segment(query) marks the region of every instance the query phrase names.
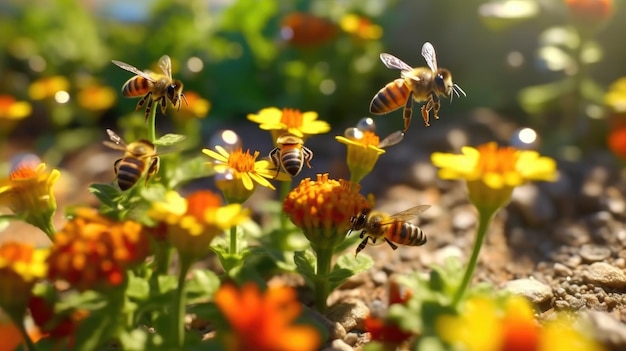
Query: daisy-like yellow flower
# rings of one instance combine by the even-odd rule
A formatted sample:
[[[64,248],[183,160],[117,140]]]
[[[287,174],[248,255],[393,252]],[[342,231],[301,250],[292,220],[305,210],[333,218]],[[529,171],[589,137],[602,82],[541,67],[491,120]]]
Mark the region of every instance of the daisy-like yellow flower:
[[[223,284],[215,295],[215,302],[221,312],[228,321],[230,329],[223,334],[218,332],[218,336],[223,342],[226,350],[233,351],[245,351],[249,350],[264,351],[299,351],[318,350],[322,340],[319,331],[312,326],[304,325],[295,325],[294,323],[303,310],[297,298],[295,290],[289,287],[270,286],[267,291],[261,292],[258,286],[253,283],[247,283],[239,289],[231,284]]]
[[[22,218],[27,222],[41,229],[52,239],[55,230],[52,225],[52,217],[56,210],[57,205],[52,189],[60,177],[60,172],[54,168],[51,172],[46,170],[46,165],[42,163],[36,165],[31,162],[22,162],[16,166],[7,179],[0,181],[0,205],[9,207],[14,213]]]
[[[217,145],[215,151],[208,149],[203,149],[202,152],[214,160],[210,163],[216,172],[216,185],[223,193],[229,203],[243,203],[253,193],[256,183],[262,186],[275,190],[275,187],[267,180],[273,178],[276,174],[276,170],[273,164],[267,160],[256,161],[260,154],[257,150],[251,154],[249,150],[243,152],[241,148],[236,148],[231,154],[221,146]],[[289,176],[283,172],[279,172],[278,180],[290,180]]]
[[[378,159],[386,151],[379,147],[379,137],[372,131],[362,131],[357,128],[348,128],[343,136],[336,136],[335,139],[339,142],[347,145],[347,164],[351,174],[351,182],[355,183],[359,183],[365,176],[371,172]]]
[[[41,78],[31,83],[28,89],[28,93],[29,97],[33,100],[42,100],[54,97],[55,94],[60,91],[68,91],[70,85],[68,80],[62,76],[52,76]]]
[[[341,18],[340,22],[340,26],[346,33],[350,34],[359,39],[364,40],[376,40],[381,38],[383,33],[383,29],[378,25],[374,24],[370,19],[354,14],[346,14]]]
[[[25,101],[17,101],[14,96],[6,95],[0,95],[0,120],[19,120],[29,116],[32,111],[32,107],[30,103]]]
[[[438,175],[443,179],[466,179],[470,200],[478,207],[483,206],[498,208],[506,204],[509,200],[512,192],[515,187],[532,180],[547,181],[553,181],[557,178],[556,163],[552,158],[541,156],[535,151],[526,151],[518,150],[512,147],[499,147],[494,141],[477,147],[462,147],[462,154],[434,153],[430,157],[434,165],[440,168]]]
[[[318,114],[312,111],[306,112],[302,112],[296,109],[285,108],[281,110],[274,107],[262,109],[258,114],[249,114],[247,117],[249,120],[259,124],[261,129],[271,131],[274,141],[281,135],[288,133],[304,139],[310,135],[326,133],[330,130],[330,126],[326,121],[317,120]]]
[[[37,249],[29,244],[14,242],[4,242],[0,247],[0,290],[0,308],[6,312],[15,322],[21,321],[24,315],[31,292],[32,288],[37,280],[45,277],[47,268],[45,261],[48,254],[48,249]]]
[[[144,261],[149,253],[150,246],[148,236],[144,231],[142,225],[133,221],[119,222],[98,213],[96,209],[86,208],[77,208],[74,215],[57,234],[47,261],[49,266],[48,273],[48,278],[52,280],[60,279],[65,281],[80,291],[92,289],[103,290],[118,286],[124,282],[126,278],[127,270]]]
[[[226,230],[240,223],[248,218],[248,213],[239,203],[221,206],[221,200],[219,196],[209,191],[198,191],[184,198],[174,191],[169,191],[166,195],[164,201],[153,203],[148,215],[157,222],[165,224],[166,228],[167,241],[178,250],[179,254],[192,259],[200,258],[208,252],[211,241]]]
[[[478,296],[468,300],[458,316],[444,315],[438,318],[435,325],[437,332],[443,340],[462,350],[473,351],[601,351],[602,347],[596,342],[574,328],[572,320],[564,319],[562,315],[542,326],[535,321],[533,308],[526,298],[519,296],[511,296],[502,301],[498,301],[484,296]]]

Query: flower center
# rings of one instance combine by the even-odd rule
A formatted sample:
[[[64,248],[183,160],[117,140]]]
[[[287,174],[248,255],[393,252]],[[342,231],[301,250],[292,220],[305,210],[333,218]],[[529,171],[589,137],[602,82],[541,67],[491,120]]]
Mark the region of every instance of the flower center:
[[[202,191],[197,191],[191,194],[187,197],[187,213],[191,215],[197,219],[203,219],[205,211],[209,208],[216,208],[220,206],[222,202],[220,197],[212,192],[207,190],[200,190]]]
[[[366,147],[370,145],[377,147],[379,145],[380,141],[379,137],[373,132],[371,131],[364,131],[363,134],[362,138],[357,140],[358,141]]]
[[[516,168],[518,157],[517,149],[510,147],[504,147],[498,148],[497,143],[489,143],[477,147],[480,155],[476,166],[477,171],[482,174],[494,173],[501,174],[508,174],[506,173],[516,172],[517,168]]]
[[[302,127],[303,119],[301,111],[296,109],[284,108],[282,112],[281,121],[282,124],[286,125],[287,128],[298,128]]]
[[[245,153],[239,148],[230,154],[228,161],[228,166],[237,171],[242,172],[253,172],[256,159],[259,155],[259,151],[255,151],[253,156],[248,149]]]

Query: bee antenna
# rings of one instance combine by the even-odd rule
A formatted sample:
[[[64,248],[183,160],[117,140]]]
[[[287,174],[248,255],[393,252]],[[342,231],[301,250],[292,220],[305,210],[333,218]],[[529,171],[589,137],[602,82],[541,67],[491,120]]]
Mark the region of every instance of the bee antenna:
[[[461,94],[465,97],[467,96],[463,89],[457,84],[454,84],[454,88],[453,90],[458,94],[456,95],[460,97],[458,93],[458,92],[463,93]]]
[[[181,96],[185,102],[188,107],[188,102],[185,95],[182,93],[181,92]]]

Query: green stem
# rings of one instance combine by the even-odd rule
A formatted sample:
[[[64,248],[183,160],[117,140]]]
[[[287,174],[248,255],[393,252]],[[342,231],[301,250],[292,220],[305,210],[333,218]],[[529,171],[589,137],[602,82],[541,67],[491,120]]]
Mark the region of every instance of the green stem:
[[[283,211],[281,211],[280,218],[280,226],[281,232],[280,238],[281,242],[278,244],[282,245],[286,245],[285,244],[282,239],[285,238],[287,233],[288,217]],[[281,182],[280,189],[279,198],[282,204],[291,190],[292,184],[292,180],[290,181]]]
[[[155,142],[156,138],[156,113],[158,106],[156,99],[149,103],[151,103],[151,110],[150,114],[148,118],[148,140],[153,143]]]
[[[234,226],[230,228],[230,245],[229,252],[231,256],[234,256],[239,254],[238,240],[237,236],[238,232],[238,226]]]
[[[178,287],[175,298],[173,321],[173,329],[175,333],[175,336],[174,340],[176,340],[178,349],[182,350],[184,342],[185,323],[186,303],[185,286],[186,280],[186,276],[191,266],[192,260],[181,257],[180,265],[181,264],[178,280]]]
[[[462,282],[455,294],[453,299],[452,306],[456,308],[463,297],[472,279],[477,263],[479,254],[492,218],[496,212],[497,208],[495,210],[478,208],[479,216],[479,224],[477,230],[477,234],[473,248],[472,254],[466,268]]]
[[[156,264],[156,270],[155,275],[167,275],[168,273],[172,256],[173,250],[172,248],[165,244],[159,244],[158,248],[157,248],[155,256]]]
[[[334,251],[334,248],[327,248],[323,249],[316,249],[317,267],[314,284],[315,304],[316,309],[321,313],[325,312],[327,305],[327,299],[330,292],[329,277],[331,266],[331,262]]]

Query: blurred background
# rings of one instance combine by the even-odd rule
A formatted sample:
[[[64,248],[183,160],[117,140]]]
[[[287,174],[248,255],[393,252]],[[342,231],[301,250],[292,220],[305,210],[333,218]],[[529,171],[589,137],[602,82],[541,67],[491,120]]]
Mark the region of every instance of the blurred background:
[[[139,137],[144,126],[143,111],[132,112],[138,100],[121,97],[121,85],[134,75],[110,63],[113,58],[143,69],[152,68],[164,53],[173,59],[173,77],[182,80],[189,105],[156,120],[159,131],[187,134],[198,147],[217,130],[245,124],[256,128],[245,116],[266,107],[289,107],[315,112],[340,132],[368,114],[370,100],[383,85],[399,77],[399,71],[389,70],[379,61],[380,52],[389,52],[413,66],[426,66],[419,49],[428,40],[436,48],[439,65],[452,71],[454,81],[467,92],[467,97],[442,102],[441,119],[436,124],[452,124],[489,114],[515,127],[502,134],[502,142],[519,142],[521,128],[529,127],[541,137],[543,152],[566,155],[573,145],[581,155],[585,150],[609,148],[618,155],[626,157],[626,117],[626,79],[626,49],[623,43],[626,31],[625,10],[622,1],[598,0],[497,0],[487,1],[415,0],[263,0],[5,0],[0,3],[0,131],[5,161],[22,151],[35,152],[52,165],[60,164],[75,152],[106,138],[103,128],[112,128],[130,140]],[[389,132],[402,128],[401,110],[375,119],[382,131]],[[409,132],[424,128],[418,111]]]

